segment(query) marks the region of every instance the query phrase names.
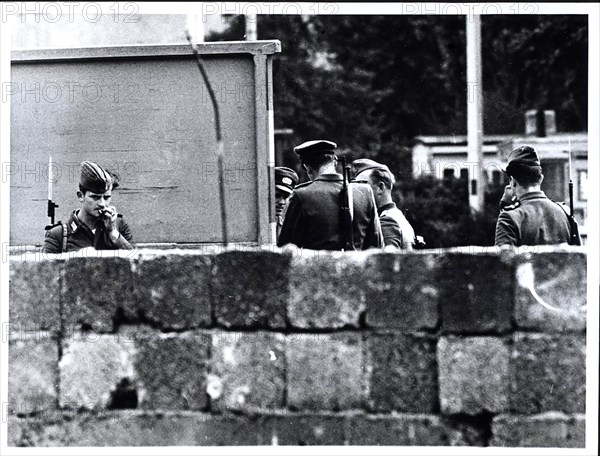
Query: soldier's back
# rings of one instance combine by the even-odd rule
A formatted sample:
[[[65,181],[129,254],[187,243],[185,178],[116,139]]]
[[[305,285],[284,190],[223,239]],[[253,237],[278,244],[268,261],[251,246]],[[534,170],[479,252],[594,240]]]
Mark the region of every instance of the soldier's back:
[[[496,236],[497,240],[496,244],[510,244],[518,246],[527,245],[544,245],[568,243],[570,236],[570,227],[566,213],[554,202],[547,198],[542,191],[525,194],[517,205],[511,206],[500,214]],[[498,237],[505,240],[509,238],[514,242],[498,242]]]
[[[300,247],[317,250],[340,250],[342,246],[342,241],[340,221],[340,199],[343,183],[342,176],[338,174],[323,175],[311,182],[297,186],[290,202],[281,234],[279,245],[292,243]],[[359,250],[375,246],[371,231],[377,227],[380,231],[371,188],[365,184],[353,184],[348,187],[352,190],[353,210],[353,237],[355,248]]]

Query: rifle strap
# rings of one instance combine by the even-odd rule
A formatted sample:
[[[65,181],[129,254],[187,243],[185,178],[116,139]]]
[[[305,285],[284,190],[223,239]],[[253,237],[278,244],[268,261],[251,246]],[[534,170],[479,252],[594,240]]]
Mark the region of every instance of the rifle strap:
[[[354,206],[352,184],[351,182],[348,182],[348,208],[349,206],[351,220],[354,220]]]
[[[62,235],[63,233],[62,240],[62,248],[61,252],[66,252],[67,250],[67,237],[68,239],[67,232],[67,227],[66,223],[62,223]]]
[[[581,245],[578,226],[577,222],[573,216],[569,214],[563,205],[555,201],[552,201],[560,207],[565,214],[567,218],[569,225],[570,230],[569,243],[571,245]]]

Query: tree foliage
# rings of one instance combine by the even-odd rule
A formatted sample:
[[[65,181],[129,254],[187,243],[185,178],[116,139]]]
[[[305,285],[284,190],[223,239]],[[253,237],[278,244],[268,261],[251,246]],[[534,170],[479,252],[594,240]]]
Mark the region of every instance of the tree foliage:
[[[405,146],[416,135],[450,135],[466,133],[466,96],[465,18],[461,16],[416,16],[260,15],[258,21],[258,39],[280,39],[283,51],[274,57],[275,124],[277,128],[292,128],[300,139],[319,137],[333,138],[342,147],[360,155],[375,156],[384,148]],[[556,110],[559,129],[565,131],[587,131],[587,17],[582,15],[487,15],[482,20],[483,89],[484,95],[484,131],[488,134],[524,132],[524,111],[539,108]],[[240,40],[244,38],[244,17],[235,15],[224,33],[210,35],[209,40]]]

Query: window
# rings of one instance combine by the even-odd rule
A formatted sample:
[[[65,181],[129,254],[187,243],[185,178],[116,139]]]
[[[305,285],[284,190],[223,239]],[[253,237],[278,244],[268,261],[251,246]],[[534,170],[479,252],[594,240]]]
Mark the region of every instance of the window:
[[[443,172],[443,178],[446,179],[450,179],[455,177],[455,173],[453,168],[449,168],[451,169],[444,169]]]
[[[588,170],[578,170],[578,180],[577,184],[578,198],[579,201],[587,201],[588,183]]]

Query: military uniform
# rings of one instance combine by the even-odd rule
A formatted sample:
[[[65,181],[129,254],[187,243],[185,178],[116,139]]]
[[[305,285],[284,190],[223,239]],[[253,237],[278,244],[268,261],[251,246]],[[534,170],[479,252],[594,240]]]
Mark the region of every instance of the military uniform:
[[[402,212],[392,201],[378,208],[378,212],[385,246],[392,246],[401,249],[412,249],[415,241],[415,232],[411,225]],[[352,165],[355,175],[355,182],[362,182],[369,183],[371,179],[371,173],[365,171],[376,170],[384,171],[389,179],[389,184],[393,187],[395,179],[393,174],[387,165],[382,164],[370,159],[363,158],[353,161]],[[371,187],[375,190],[377,188]]]
[[[408,249],[412,248],[414,242],[415,236],[414,230],[400,209],[397,208],[394,202],[391,202],[382,206],[378,209],[379,213],[381,227],[385,246],[393,246],[402,249]]]
[[[570,225],[566,214],[562,208],[556,203],[547,198],[543,191],[535,191],[524,194],[514,205],[506,206],[499,216],[496,227],[495,240],[495,245],[511,245],[515,246],[530,245],[539,245],[568,243],[570,238]]]
[[[343,176],[335,171],[335,156],[334,149],[338,147],[334,142],[323,140],[316,140],[306,142],[294,148],[313,180],[307,183],[296,186],[293,194],[289,201],[283,226],[278,241],[278,247],[290,243],[300,247],[316,250],[340,250],[345,247],[342,208]],[[368,184],[348,183],[348,201],[343,203],[349,209],[352,222],[352,240],[348,239],[356,250],[383,247],[381,228],[372,190]]]
[[[67,222],[63,224],[58,224],[47,230],[42,250],[45,253],[57,253],[73,251],[88,247],[93,247],[99,250],[128,249],[134,249],[131,244],[132,236],[128,225],[112,206],[107,205],[111,197],[110,191],[119,186],[118,177],[92,162],[84,161],[81,165],[81,171],[78,195],[82,204],[81,209],[73,212]],[[109,224],[111,232],[116,239],[111,241],[105,222]],[[95,229],[90,228],[81,218],[95,224]],[[115,230],[118,232],[118,236],[114,236]]]
[[[94,232],[78,218],[77,213],[75,210],[65,224],[58,224],[47,231],[42,250],[45,253],[57,253],[74,251],[88,247],[93,247],[98,250],[131,249],[132,235],[129,227],[120,214],[117,219],[117,228],[120,234],[119,238],[114,244],[109,237],[103,225],[99,223],[97,228]],[[66,244],[64,236],[66,230]]]
[[[324,174],[313,181],[298,185],[289,201],[284,223],[278,242],[279,247],[289,243],[301,247],[316,250],[341,250],[343,245],[340,216],[340,195],[342,190],[343,180],[342,174]],[[381,228],[371,188],[368,184],[353,183],[349,185],[353,202],[353,244],[357,250],[382,247]]]
[[[274,167],[275,175],[276,212],[276,236],[279,237],[283,224],[287,207],[287,201],[292,194],[299,179],[295,171],[286,167]]]
[[[516,246],[531,245],[541,245],[569,243],[571,236],[571,229],[569,219],[566,212],[556,203],[550,200],[539,188],[542,176],[541,162],[536,150],[529,146],[521,146],[510,152],[506,173],[512,177],[515,189],[525,189],[529,192],[519,195],[511,195],[511,186],[506,188],[501,203],[502,210],[496,223],[495,246],[508,245]],[[537,176],[530,183],[528,176]],[[519,179],[525,179],[525,185],[519,182]]]

